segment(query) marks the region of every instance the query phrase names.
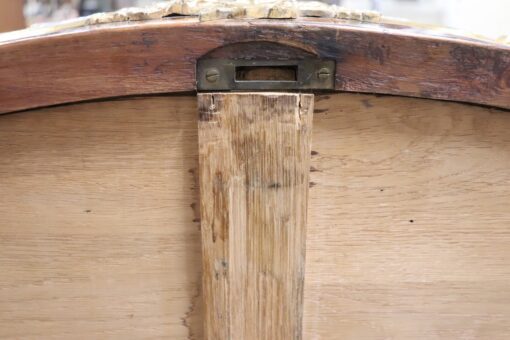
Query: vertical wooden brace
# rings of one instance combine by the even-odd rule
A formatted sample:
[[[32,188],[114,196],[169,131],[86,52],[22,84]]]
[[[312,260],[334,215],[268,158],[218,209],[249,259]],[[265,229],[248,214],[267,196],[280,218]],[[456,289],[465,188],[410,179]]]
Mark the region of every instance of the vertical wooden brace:
[[[241,340],[301,339],[302,329],[303,289],[305,260],[305,245],[313,104],[313,94],[277,93],[216,93],[198,95],[201,216],[203,251],[203,287],[205,303],[205,332],[207,339]]]

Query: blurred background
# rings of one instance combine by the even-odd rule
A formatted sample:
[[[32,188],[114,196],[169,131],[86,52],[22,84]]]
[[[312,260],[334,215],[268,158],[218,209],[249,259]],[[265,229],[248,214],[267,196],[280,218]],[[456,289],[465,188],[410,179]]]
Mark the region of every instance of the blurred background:
[[[376,10],[386,16],[408,19],[417,22],[450,27],[496,39],[506,36],[510,36],[510,0],[372,0],[323,0],[323,2],[344,6],[349,8],[367,10]],[[131,6],[143,6],[156,1],[152,0],[0,0],[0,32],[20,29],[35,23],[57,21],[90,14],[97,12],[109,11]]]

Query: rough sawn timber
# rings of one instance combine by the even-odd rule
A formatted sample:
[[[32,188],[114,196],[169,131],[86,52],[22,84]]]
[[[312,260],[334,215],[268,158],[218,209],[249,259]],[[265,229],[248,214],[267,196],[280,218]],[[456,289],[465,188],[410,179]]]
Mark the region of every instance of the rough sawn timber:
[[[243,340],[271,339],[292,340],[302,339],[303,294],[307,206],[310,161],[313,106],[314,95],[283,93],[198,94],[199,126],[199,165],[203,263],[203,281],[205,332],[206,339]]]

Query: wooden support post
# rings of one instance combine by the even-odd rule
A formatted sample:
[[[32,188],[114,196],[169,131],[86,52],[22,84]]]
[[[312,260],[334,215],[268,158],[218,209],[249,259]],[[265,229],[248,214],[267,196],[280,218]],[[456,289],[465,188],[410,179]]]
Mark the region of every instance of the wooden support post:
[[[203,288],[205,303],[205,334],[208,340],[269,340],[302,339],[303,290],[305,259],[305,245],[313,104],[314,95],[286,93],[215,93],[198,95],[201,221],[203,249]]]

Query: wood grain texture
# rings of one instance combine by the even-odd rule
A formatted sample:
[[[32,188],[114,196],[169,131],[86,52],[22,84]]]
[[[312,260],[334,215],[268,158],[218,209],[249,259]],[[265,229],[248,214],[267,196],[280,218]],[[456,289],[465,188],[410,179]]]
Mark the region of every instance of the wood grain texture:
[[[304,299],[303,338],[314,340],[428,339],[503,340],[510,338],[510,246],[510,171],[510,116],[508,111],[419,99],[342,93],[316,96],[312,144]],[[110,339],[143,338],[202,339],[201,254],[197,186],[194,179],[198,162],[196,96],[178,96],[79,104],[0,116],[0,314],[0,337],[10,339]]]
[[[70,102],[129,95],[192,91],[196,90],[195,68],[197,59],[216,49],[240,42],[273,42],[302,49],[319,57],[336,60],[336,90],[390,94],[470,102],[510,108],[510,46],[475,39],[433,35],[429,32],[396,25],[356,23],[332,19],[307,18],[290,21],[276,20],[222,20],[207,22],[181,18],[132,23],[120,23],[64,32],[60,34],[0,43],[0,113]]]
[[[384,339],[437,339],[502,340],[510,338],[510,205],[510,115],[504,111],[450,103],[401,98],[343,94],[317,97],[315,106],[309,219],[307,236],[307,261],[305,285],[305,338],[314,340],[337,339],[375,340]]]
[[[197,210],[198,192],[194,173],[198,165],[196,102],[185,97],[169,97],[74,105],[0,117],[0,339],[146,339],[150,338],[195,339],[201,335],[199,284],[201,275],[199,218]]]
[[[198,94],[199,124],[199,162],[203,263],[203,279],[205,334],[207,339],[243,339],[247,340],[268,339],[302,339],[303,292],[308,184],[314,95],[282,93],[241,93],[221,94]]]
[[[9,1],[2,1],[0,4],[0,32],[4,32],[22,29],[26,27],[25,23],[25,19],[23,14],[24,0],[11,0]]]

